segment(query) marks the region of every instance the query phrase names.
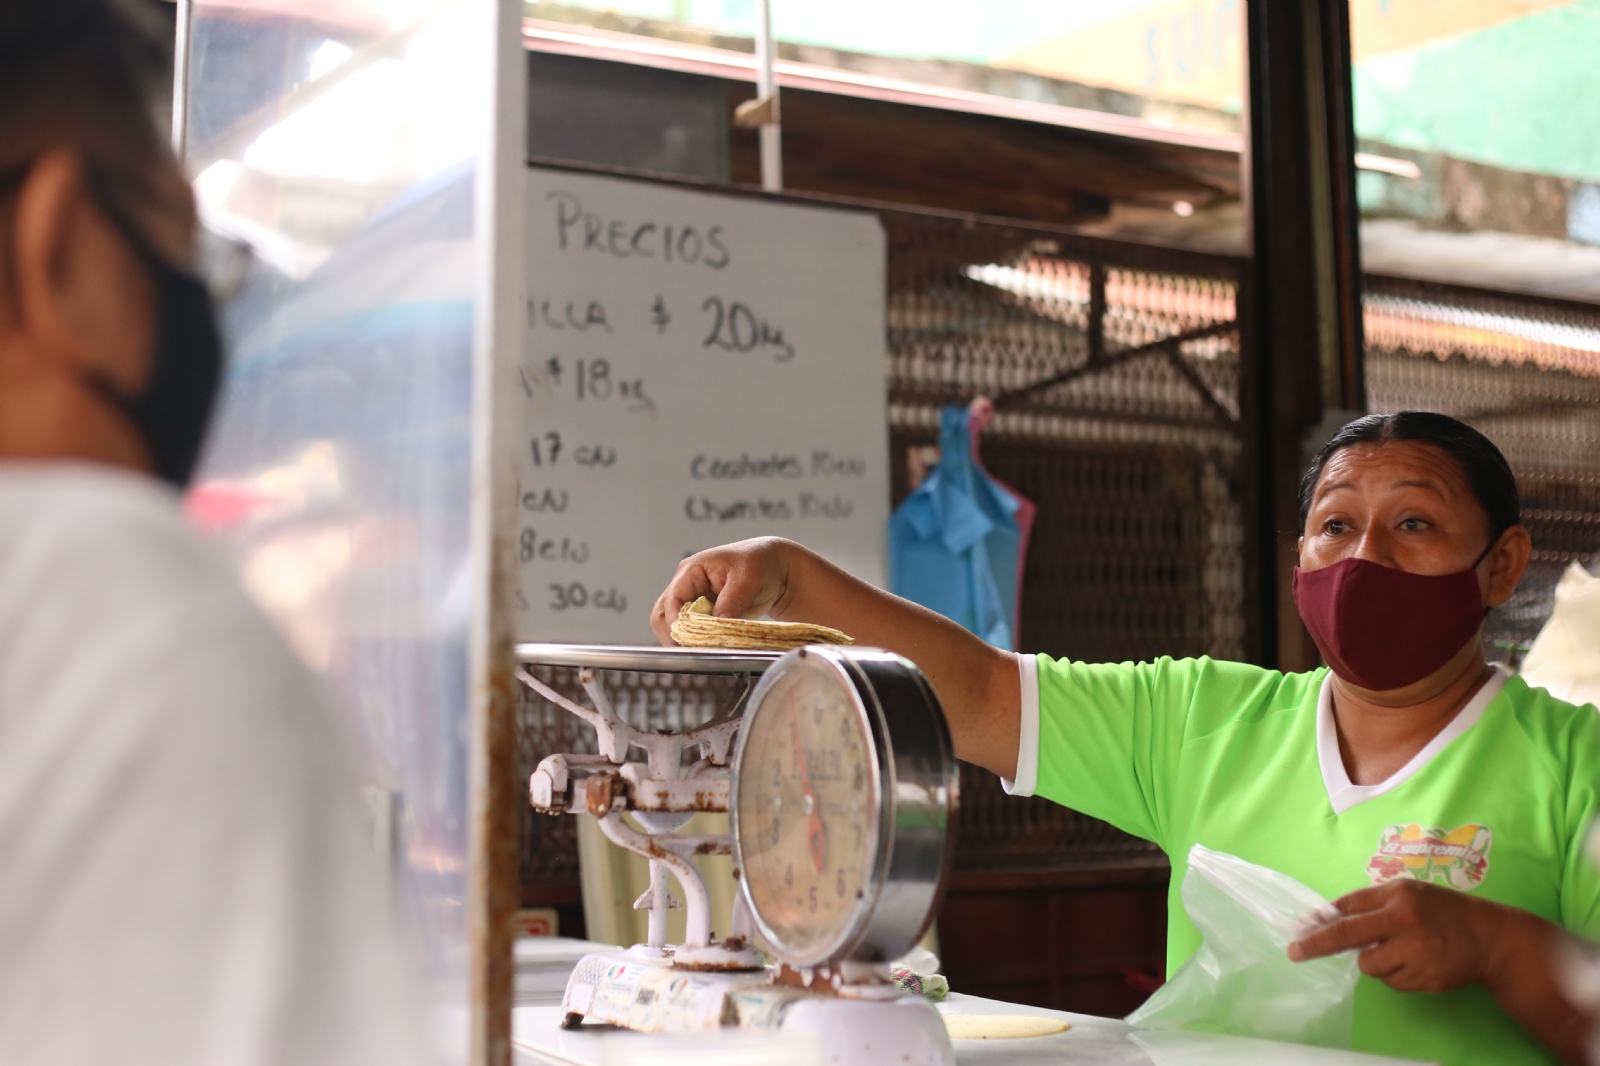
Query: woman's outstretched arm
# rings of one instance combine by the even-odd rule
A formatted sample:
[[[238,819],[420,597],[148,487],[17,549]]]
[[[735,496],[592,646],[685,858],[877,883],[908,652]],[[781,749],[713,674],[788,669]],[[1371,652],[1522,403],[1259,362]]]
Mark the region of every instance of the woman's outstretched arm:
[[[992,647],[947,618],[861,581],[799,544],[778,538],[757,538],[706,550],[684,560],[652,609],[651,624],[662,644],[672,644],[669,629],[682,604],[704,595],[714,600],[716,616],[809,622],[839,629],[863,644],[891,650],[915,662],[931,680],[948,716],[957,756],[1008,778],[1015,777],[1020,725],[1020,683],[1016,655]]]

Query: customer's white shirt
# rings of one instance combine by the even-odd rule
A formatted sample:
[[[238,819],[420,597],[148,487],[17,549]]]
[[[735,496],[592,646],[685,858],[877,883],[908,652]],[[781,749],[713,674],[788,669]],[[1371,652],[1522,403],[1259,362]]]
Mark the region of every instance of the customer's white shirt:
[[[378,871],[363,840],[356,788],[310,676],[242,593],[229,564],[183,524],[176,494],[147,479],[77,464],[0,462],[0,1063],[159,1066],[274,1064],[412,1064],[420,1059],[407,990]]]

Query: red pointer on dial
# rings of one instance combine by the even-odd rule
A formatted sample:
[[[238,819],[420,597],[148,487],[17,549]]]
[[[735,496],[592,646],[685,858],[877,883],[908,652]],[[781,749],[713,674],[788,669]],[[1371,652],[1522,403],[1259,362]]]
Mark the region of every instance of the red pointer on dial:
[[[808,838],[813,869],[820,874],[822,869],[825,850],[825,830],[820,815],[818,798],[811,784],[805,762],[798,723],[798,713],[792,720],[793,742],[799,767],[805,805],[808,816]]]

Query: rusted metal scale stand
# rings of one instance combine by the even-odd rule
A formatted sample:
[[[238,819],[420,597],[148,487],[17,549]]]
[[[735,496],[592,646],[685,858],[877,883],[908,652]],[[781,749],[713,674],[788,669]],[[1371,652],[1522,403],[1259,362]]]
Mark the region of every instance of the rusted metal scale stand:
[[[517,677],[523,684],[595,729],[598,753],[554,753],[542,759],[530,780],[530,800],[535,810],[544,814],[585,813],[595,817],[604,835],[616,845],[649,860],[650,886],[633,906],[649,912],[647,940],[629,950],[641,959],[666,960],[677,968],[714,971],[761,970],[765,959],[751,944],[749,916],[737,895],[726,938],[713,943],[711,900],[704,878],[690,860],[694,855],[729,854],[731,845],[727,834],[681,834],[697,812],[728,812],[730,789],[728,759],[751,682],[778,655],[770,653],[530,644],[517,646]],[[745,687],[732,708],[708,723],[682,732],[649,732],[630,725],[616,713],[599,675],[602,670],[629,670],[742,675]],[[525,668],[530,663],[578,668],[580,682],[593,707],[585,707],[550,687]],[[679,905],[687,909],[686,935],[682,945],[666,944],[667,911]],[[668,872],[678,881],[684,900],[675,899],[668,884]],[[644,753],[644,762],[629,758],[635,750]],[[623,818],[628,811],[644,832]],[[626,1018],[604,1018],[625,1025]]]

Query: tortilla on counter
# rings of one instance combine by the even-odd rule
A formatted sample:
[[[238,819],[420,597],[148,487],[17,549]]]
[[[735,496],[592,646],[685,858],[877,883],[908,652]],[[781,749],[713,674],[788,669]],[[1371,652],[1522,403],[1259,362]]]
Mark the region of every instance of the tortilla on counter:
[[[1020,1015],[952,1014],[943,1015],[951,1039],[1013,1039],[1048,1036],[1067,1031],[1071,1027],[1067,1022],[1047,1017]]]

